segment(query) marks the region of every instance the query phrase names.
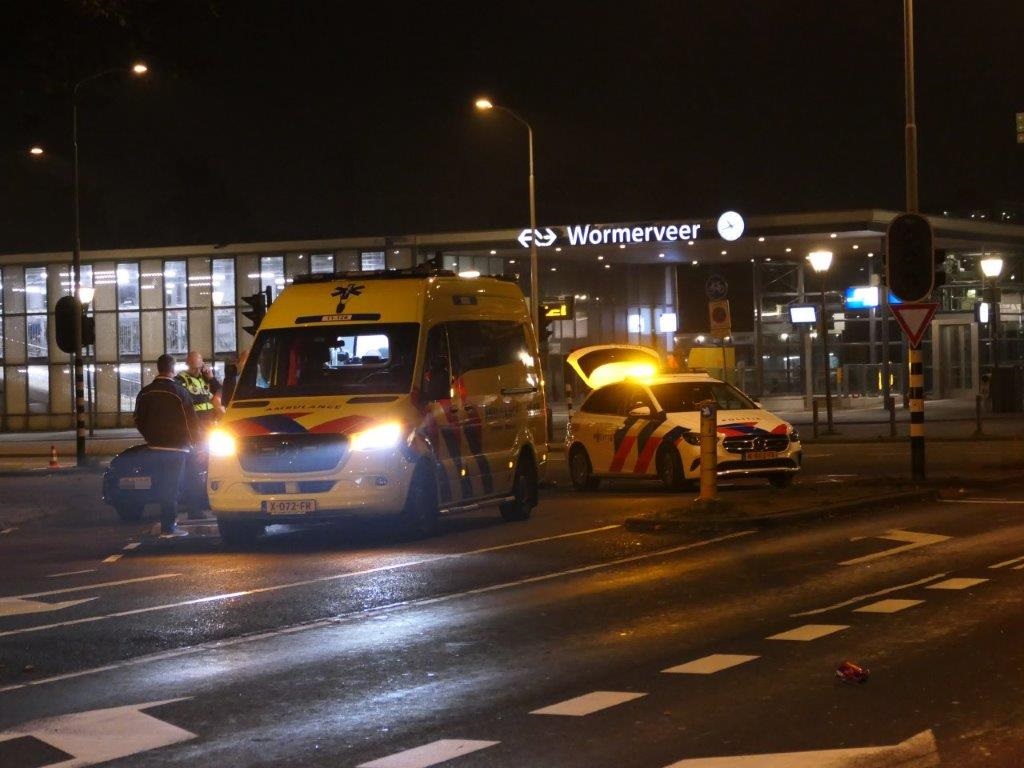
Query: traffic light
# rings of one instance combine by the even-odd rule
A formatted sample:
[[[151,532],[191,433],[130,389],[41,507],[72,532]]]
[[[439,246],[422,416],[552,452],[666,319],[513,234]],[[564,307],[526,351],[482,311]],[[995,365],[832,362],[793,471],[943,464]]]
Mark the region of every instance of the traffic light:
[[[95,319],[86,315],[82,303],[75,297],[71,295],[65,295],[58,300],[54,309],[55,334],[57,346],[66,353],[72,354],[76,352],[74,343],[75,329],[75,313],[81,313],[82,346],[86,347],[95,344]]]
[[[896,216],[889,225],[886,240],[886,272],[890,291],[902,301],[911,303],[926,300],[933,289],[935,268],[932,229],[927,219],[917,214],[906,213]]]
[[[252,324],[243,328],[248,333],[255,336],[266,312],[267,308],[267,295],[263,292],[259,292],[249,296],[243,296],[241,300],[251,308],[242,312],[243,316],[250,320]]]

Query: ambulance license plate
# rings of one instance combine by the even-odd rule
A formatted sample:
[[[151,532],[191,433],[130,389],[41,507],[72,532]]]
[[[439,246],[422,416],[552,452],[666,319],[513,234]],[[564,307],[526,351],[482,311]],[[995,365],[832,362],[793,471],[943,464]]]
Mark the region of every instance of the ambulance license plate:
[[[314,499],[305,499],[301,500],[271,500],[262,502],[262,511],[271,515],[278,514],[284,515],[289,514],[304,514],[317,511],[317,501]]]
[[[771,451],[753,451],[745,453],[745,460],[751,461],[756,460],[768,460],[777,458],[777,452]]]
[[[150,477],[146,476],[121,477],[118,482],[118,488],[126,490],[150,490],[152,487],[152,481]]]

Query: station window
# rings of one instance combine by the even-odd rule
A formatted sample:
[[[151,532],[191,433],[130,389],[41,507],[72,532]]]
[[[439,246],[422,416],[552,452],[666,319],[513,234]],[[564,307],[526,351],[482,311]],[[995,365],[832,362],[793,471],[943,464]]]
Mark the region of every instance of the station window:
[[[48,355],[47,272],[45,267],[25,268],[26,343],[28,359],[45,359]]]
[[[236,313],[234,308],[214,309],[214,353],[229,353],[235,351],[236,345]]]
[[[170,308],[181,308],[187,306],[187,269],[185,261],[170,261],[164,263],[164,306]]]
[[[140,309],[139,285],[139,265],[135,263],[119,263],[116,269],[118,309]]]
[[[212,264],[212,302],[214,306],[230,307],[235,305],[235,265],[233,259],[226,258],[224,259],[213,259]]]
[[[332,273],[335,271],[333,254],[312,254],[310,257],[310,273],[315,274]]]
[[[264,292],[267,287],[271,287],[273,295],[276,298],[283,290],[285,286],[284,256],[266,256],[260,258],[260,290]]]
[[[364,251],[360,253],[360,263],[362,271],[368,271],[383,270],[386,268],[385,255],[385,251]]]
[[[29,365],[27,369],[28,389],[28,413],[33,414],[45,414],[49,412],[49,365]]]
[[[169,310],[165,313],[165,344],[166,352],[170,354],[185,354],[188,350],[188,334],[187,311],[183,309]]]
[[[122,363],[115,367],[118,373],[120,397],[120,412],[134,412],[136,399],[142,386],[141,377],[141,365],[137,363]]]
[[[5,342],[3,318],[4,318],[3,309],[4,311],[3,297],[4,293],[3,288],[3,271],[0,267],[0,361],[5,357]],[[2,386],[0,386],[0,395],[2,395]],[[4,401],[0,396],[0,404]],[[0,383],[2,383],[2,379],[0,379]]]

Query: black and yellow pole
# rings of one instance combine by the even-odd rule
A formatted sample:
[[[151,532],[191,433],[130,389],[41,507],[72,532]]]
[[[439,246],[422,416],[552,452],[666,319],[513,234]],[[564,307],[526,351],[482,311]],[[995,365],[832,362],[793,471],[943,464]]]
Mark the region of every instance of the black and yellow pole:
[[[717,405],[715,401],[709,400],[700,403],[700,491],[697,502],[704,504],[713,504],[718,501],[717,490]]]
[[[924,419],[924,386],[923,355],[920,342],[909,345],[909,389],[910,421],[910,435],[912,470],[912,480],[917,481],[925,481],[925,442]]]

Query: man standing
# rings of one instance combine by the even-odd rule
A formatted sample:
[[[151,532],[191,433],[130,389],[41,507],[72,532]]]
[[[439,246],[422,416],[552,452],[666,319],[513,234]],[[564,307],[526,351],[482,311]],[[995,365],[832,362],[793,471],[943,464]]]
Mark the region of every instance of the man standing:
[[[163,470],[158,486],[161,509],[161,539],[187,535],[187,532],[176,527],[177,507],[184,472],[190,453],[198,438],[198,422],[191,395],[174,377],[175,360],[170,354],[163,354],[157,360],[157,375],[151,383],[142,388],[137,397],[134,415],[135,425],[146,441],[149,448],[159,453]]]
[[[202,355],[197,350],[191,350],[187,356],[187,370],[180,372],[177,377],[177,381],[190,393],[195,413],[199,420],[201,429],[208,429],[223,410],[219,401],[220,384],[205,365]]]

